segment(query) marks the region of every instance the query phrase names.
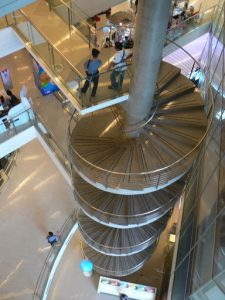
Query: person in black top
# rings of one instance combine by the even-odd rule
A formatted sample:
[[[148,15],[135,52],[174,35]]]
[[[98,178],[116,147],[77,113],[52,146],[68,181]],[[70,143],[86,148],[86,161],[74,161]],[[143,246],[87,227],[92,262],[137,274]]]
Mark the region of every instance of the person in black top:
[[[131,38],[130,40],[128,36],[125,36],[125,41],[124,39],[123,45],[124,49],[132,49],[134,44],[133,40]]]
[[[128,300],[128,296],[124,294],[120,294],[120,300]]]
[[[7,90],[6,93],[10,98],[9,103],[10,101],[10,106],[12,107],[20,103],[20,100],[9,90]]]

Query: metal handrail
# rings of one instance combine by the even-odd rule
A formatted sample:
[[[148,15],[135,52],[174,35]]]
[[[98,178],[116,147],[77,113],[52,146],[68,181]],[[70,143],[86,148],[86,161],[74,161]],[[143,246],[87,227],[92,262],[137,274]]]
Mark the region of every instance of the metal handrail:
[[[70,175],[71,175],[71,163],[70,159],[65,152],[59,145],[57,141],[55,140],[54,135],[48,127],[49,126],[46,126],[44,121],[43,120],[37,112],[34,112],[35,118],[35,127],[41,135],[44,140],[48,145],[56,156],[61,162],[66,172]],[[45,128],[47,132],[47,135],[43,134],[38,125],[38,122],[40,122]],[[56,148],[58,149],[62,156],[62,159],[58,154],[56,150]],[[53,141],[54,145],[53,147],[49,140]],[[68,162],[69,164],[65,163]]]
[[[15,164],[15,163],[17,156],[17,151],[14,151],[13,153],[8,160],[9,162],[9,163],[7,162],[6,168],[4,168],[0,171],[3,171],[7,178],[5,181],[3,177],[3,182],[0,186],[0,192],[8,178],[10,173],[12,169]]]
[[[109,216],[115,218],[125,218],[129,219],[130,218],[134,218],[143,217],[149,215],[150,213],[154,213],[161,209],[165,206],[166,206],[175,200],[178,196],[179,195],[177,195],[172,198],[167,202],[163,205],[153,210],[150,211],[152,212],[145,212],[142,214],[128,215],[130,214],[124,215],[118,215],[108,212],[103,211],[96,208],[91,205],[76,191],[75,193],[81,200],[83,202],[90,208],[95,211],[103,215]]]
[[[93,27],[93,26],[86,21],[86,20],[81,18],[81,22],[83,22],[89,29],[94,35],[97,35],[97,32],[101,30],[105,27],[109,27],[111,31],[111,28],[115,28],[117,32],[120,28],[136,29],[135,28],[135,26],[125,25],[127,24],[121,25],[114,24],[112,23],[106,24],[98,28]],[[182,21],[174,27],[168,29],[167,33],[174,31],[177,29],[182,28],[186,23],[190,23],[192,19],[193,20],[197,18],[199,18],[200,21],[202,19],[201,16],[202,15],[203,15],[207,12],[213,9],[215,12],[216,7],[218,7],[218,4],[217,4],[210,7],[203,11],[200,11],[193,16],[189,17],[183,21]],[[71,11],[78,15],[76,11],[70,7],[67,3],[64,2],[64,0],[60,0],[63,6],[64,5]],[[90,39],[89,42],[89,46],[91,42],[91,40]],[[79,8],[78,8],[79,10],[81,9]]]
[[[51,140],[53,140],[53,141],[56,145],[59,150],[61,151],[59,152],[62,152],[66,159],[69,161],[69,159],[66,154],[65,154],[63,150],[57,143],[54,137],[54,135],[50,129],[48,128],[47,127],[45,124],[45,123],[41,117],[40,114],[39,114],[36,112],[34,112],[36,119],[40,121],[43,126],[44,124],[45,128],[47,128],[47,133]]]
[[[2,118],[6,118],[9,124],[13,124],[15,122],[11,119],[14,119],[18,117],[26,112],[33,112],[32,108],[30,107],[31,108],[26,108],[15,114],[14,113],[10,119],[8,116],[8,115],[3,116]],[[5,124],[4,123],[3,121],[1,124],[0,122],[0,126]]]
[[[19,11],[24,18],[33,26],[44,39],[63,59],[64,60],[67,62],[74,73],[77,74],[79,80],[79,84],[82,81],[86,80],[88,78],[87,76],[83,76],[81,72],[76,68],[73,65],[68,59],[69,58],[66,58],[64,54],[58,50],[56,46],[50,42],[44,33],[39,31],[39,30],[32,22],[23,12],[24,11],[20,10]],[[107,70],[99,72],[98,76],[100,77],[106,74],[110,74],[112,70]],[[128,63],[127,65],[128,67],[132,65],[132,63]],[[129,76],[129,73],[126,69],[126,72]],[[81,97],[77,97],[81,100],[82,100]],[[70,93],[74,96],[71,92]],[[16,23],[15,24],[16,26]],[[35,51],[35,48],[34,49]]]
[[[138,124],[133,126],[136,126],[133,128],[123,128],[123,130],[125,133],[129,133],[137,131],[146,126],[154,117],[157,111],[159,105],[159,101],[157,101],[155,108],[153,112],[147,120],[142,123],[138,126],[137,126]]]
[[[83,14],[86,18],[90,17],[85,13],[87,12],[85,12],[79,7],[75,4],[75,1],[70,0],[79,12],[81,12],[81,14]],[[67,5],[68,4],[64,2],[64,0],[61,0],[59,1],[68,7]]]
[[[192,20],[199,18],[200,21],[202,19],[201,16],[202,15],[203,15],[207,12],[213,9],[213,15],[215,10],[215,9],[220,6],[217,4],[212,6],[211,6],[205,10],[204,11],[200,11],[192,16],[191,16],[187,18],[183,21],[182,21],[172,28],[168,28],[167,33],[170,31],[172,31],[178,28],[183,26],[185,24],[191,21]]]
[[[134,270],[138,269],[142,266],[152,253],[150,251],[154,249],[150,249],[149,250],[150,246],[138,253],[132,254],[135,255],[140,254],[140,255],[144,252],[146,252],[146,254],[148,249],[148,256],[147,254],[140,263],[134,267],[127,269],[123,272],[121,269],[120,274],[124,274],[125,273],[129,274],[134,272]],[[95,265],[95,264],[92,259],[93,265],[94,263],[94,268],[97,269],[101,270],[101,272],[106,272],[111,274],[115,274],[114,273],[118,276],[118,271],[116,271],[105,269],[101,267]],[[85,248],[83,248],[85,256],[88,258],[89,258],[86,253],[85,250]],[[130,273],[127,273],[128,272]]]
[[[34,290],[33,299],[34,300],[38,297],[38,299],[42,299],[41,294],[40,296],[38,290],[42,282],[42,279],[47,268],[49,274],[49,266],[53,265],[57,258],[58,253],[60,252],[61,246],[60,247],[57,245],[53,245],[55,246],[52,246],[47,256],[43,267],[38,278],[36,286]],[[69,221],[74,219],[75,221],[75,223],[73,223],[73,227],[74,226],[76,222],[76,218],[73,217],[75,217],[77,213],[75,209],[74,211],[66,220],[58,232],[59,240],[61,242],[60,236],[61,237],[64,231],[64,230],[69,222]],[[57,250],[58,250],[54,259],[55,260],[52,260],[52,256],[56,248],[57,246]],[[72,228],[71,226],[70,230]]]
[[[40,33],[39,30],[32,22],[24,13],[23,10],[20,10],[20,12],[25,19],[32,24],[32,25],[41,35],[53,49],[57,51],[62,58],[67,62],[69,66],[75,74],[77,74],[79,82],[80,83],[81,81],[86,79],[77,68],[73,66],[73,65],[68,58],[64,57],[66,56],[58,50],[56,46],[49,41],[48,40],[44,33]],[[136,126],[134,129],[129,129],[127,128],[123,130],[126,132],[131,132],[136,130]],[[62,0],[59,1],[69,9],[71,9],[68,5],[67,3],[66,3]],[[141,124],[140,127],[144,127],[150,120],[149,118],[148,120]],[[99,75],[100,77],[110,71],[102,71],[104,72],[100,72]],[[89,28],[93,27],[84,20],[81,21],[84,22]],[[157,108],[156,106],[155,112],[151,115],[150,119],[151,118],[153,118],[156,112]],[[134,27],[124,26],[116,26],[116,28],[123,27],[133,28]],[[78,98],[82,101],[81,97],[79,95]],[[99,29],[95,29],[96,33]],[[211,9],[210,7],[209,9],[205,11],[207,11]],[[217,6],[213,6],[214,8]],[[190,19],[190,18],[186,20],[186,21]],[[192,17],[196,17],[196,14],[195,16]]]
[[[156,232],[148,237],[149,238],[139,244],[132,245],[128,245],[123,247],[115,247],[104,244],[102,244],[98,242],[92,238],[90,236],[85,230],[82,226],[78,218],[78,224],[79,228],[81,231],[89,241],[89,242],[98,246],[102,248],[108,249],[111,250],[116,250],[118,251],[126,249],[130,249],[137,248],[140,246],[142,246],[148,243],[157,238],[157,236],[161,233],[158,231]],[[154,241],[152,241],[152,244],[150,245],[153,245]],[[146,249],[148,247],[147,245]],[[86,242],[86,239],[85,240]]]
[[[179,46],[176,42],[170,40],[168,40],[178,48],[182,49],[194,62],[198,65],[205,76],[205,79],[207,83],[212,102],[211,105],[212,109],[211,111],[211,115],[208,124],[207,129],[205,133],[195,147],[181,158],[167,166],[151,171],[136,173],[131,172],[131,173],[118,172],[105,169],[94,164],[88,161],[84,158],[76,151],[72,145],[70,145],[70,146],[72,150],[79,159],[89,166],[100,171],[105,173],[123,176],[138,176],[145,175],[154,174],[158,173],[162,171],[168,170],[173,167],[184,161],[187,158],[194,154],[195,151],[201,146],[205,139],[208,134],[209,130],[210,130],[213,118],[214,106],[213,97],[213,93],[211,88],[209,79],[207,77],[199,64],[196,59],[187,52],[183,47]],[[70,136],[71,138],[71,130],[69,125],[69,130]]]
[[[59,55],[63,57],[63,58],[69,65],[74,72],[79,76],[81,80],[83,80],[87,77],[85,77],[80,73],[78,69],[76,69],[70,61],[66,58],[64,54],[57,49],[54,44],[50,42],[43,32],[41,34],[39,30],[32,22],[24,13],[22,9],[18,11],[23,15],[23,16],[25,19],[29,21],[32,25],[47,42],[47,43],[51,45],[51,47],[59,53]],[[106,25],[96,29],[87,22],[88,21],[82,20],[87,26],[95,31],[95,33],[104,27],[109,26],[111,26],[106,24]],[[189,18],[177,25],[173,30],[176,28],[179,28],[179,25],[184,23],[193,18],[196,18],[196,16],[205,12],[206,11],[196,14],[196,15]],[[122,27],[133,28],[131,29],[135,28],[131,26],[125,26],[127,25],[122,26],[118,25],[114,25],[112,26],[118,28]],[[71,8],[62,0],[60,0],[61,3],[71,10]],[[206,10],[207,11],[213,8],[215,9],[218,5],[214,5]],[[106,73],[108,72],[106,71],[104,72],[99,73],[99,75]]]
[[[70,4],[72,2],[73,5],[76,6],[76,10],[72,9],[72,7],[70,7],[68,3],[67,4],[64,0],[60,0],[62,6],[63,5],[67,7],[67,8],[73,12],[78,16],[79,16],[79,13],[77,11],[83,12],[81,13],[83,14],[85,18],[89,18],[89,16],[78,7],[75,3],[76,2],[71,1],[70,0]],[[80,21],[85,23],[85,25],[88,25],[86,26],[91,27],[91,26],[84,18],[81,20]],[[82,19],[82,16],[81,17]]]

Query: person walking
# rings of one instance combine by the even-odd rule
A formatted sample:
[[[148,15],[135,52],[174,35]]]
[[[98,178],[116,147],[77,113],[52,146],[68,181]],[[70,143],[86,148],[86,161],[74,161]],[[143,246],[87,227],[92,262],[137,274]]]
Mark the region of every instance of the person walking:
[[[122,87],[123,82],[126,69],[127,69],[127,65],[126,60],[132,56],[132,54],[130,50],[128,49],[123,49],[123,47],[122,43],[118,42],[116,42],[115,45],[116,54],[114,56],[112,60],[109,65],[108,69],[109,71],[112,67],[113,69],[110,77],[111,83],[111,85],[107,87],[110,89],[120,90]]]
[[[52,232],[48,232],[48,236],[46,237],[51,246],[54,246],[58,241],[59,237]]]
[[[84,65],[86,74],[87,75],[86,80],[83,87],[82,86],[81,93],[85,94],[91,82],[93,82],[93,87],[91,95],[91,97],[94,97],[96,94],[97,89],[99,80],[99,68],[102,64],[102,62],[98,57],[100,53],[98,49],[93,48],[92,51],[92,59],[87,60]]]

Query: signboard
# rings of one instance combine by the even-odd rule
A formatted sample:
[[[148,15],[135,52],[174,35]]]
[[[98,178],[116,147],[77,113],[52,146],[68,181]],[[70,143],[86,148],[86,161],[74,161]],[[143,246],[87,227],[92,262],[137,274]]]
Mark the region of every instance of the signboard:
[[[10,90],[14,87],[13,86],[11,78],[9,71],[9,70],[10,69],[6,68],[0,71],[3,84],[5,90]]]
[[[36,62],[33,58],[33,70],[35,82],[40,91],[41,91],[42,95],[47,95],[59,90],[59,89],[54,83],[51,79],[38,62]]]
[[[134,283],[131,283],[115,279],[100,276],[98,288],[98,293],[105,293],[107,294],[119,296],[120,294],[124,294],[128,296],[129,299],[146,300],[155,300],[156,296],[156,293],[157,289],[153,287],[143,285]]]

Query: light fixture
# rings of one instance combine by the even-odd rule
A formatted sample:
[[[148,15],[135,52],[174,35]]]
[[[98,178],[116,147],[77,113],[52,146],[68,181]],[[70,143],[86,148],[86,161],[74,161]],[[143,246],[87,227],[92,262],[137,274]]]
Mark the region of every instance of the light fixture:
[[[176,235],[174,234],[170,234],[169,237],[169,242],[174,243],[175,243],[176,237]]]

